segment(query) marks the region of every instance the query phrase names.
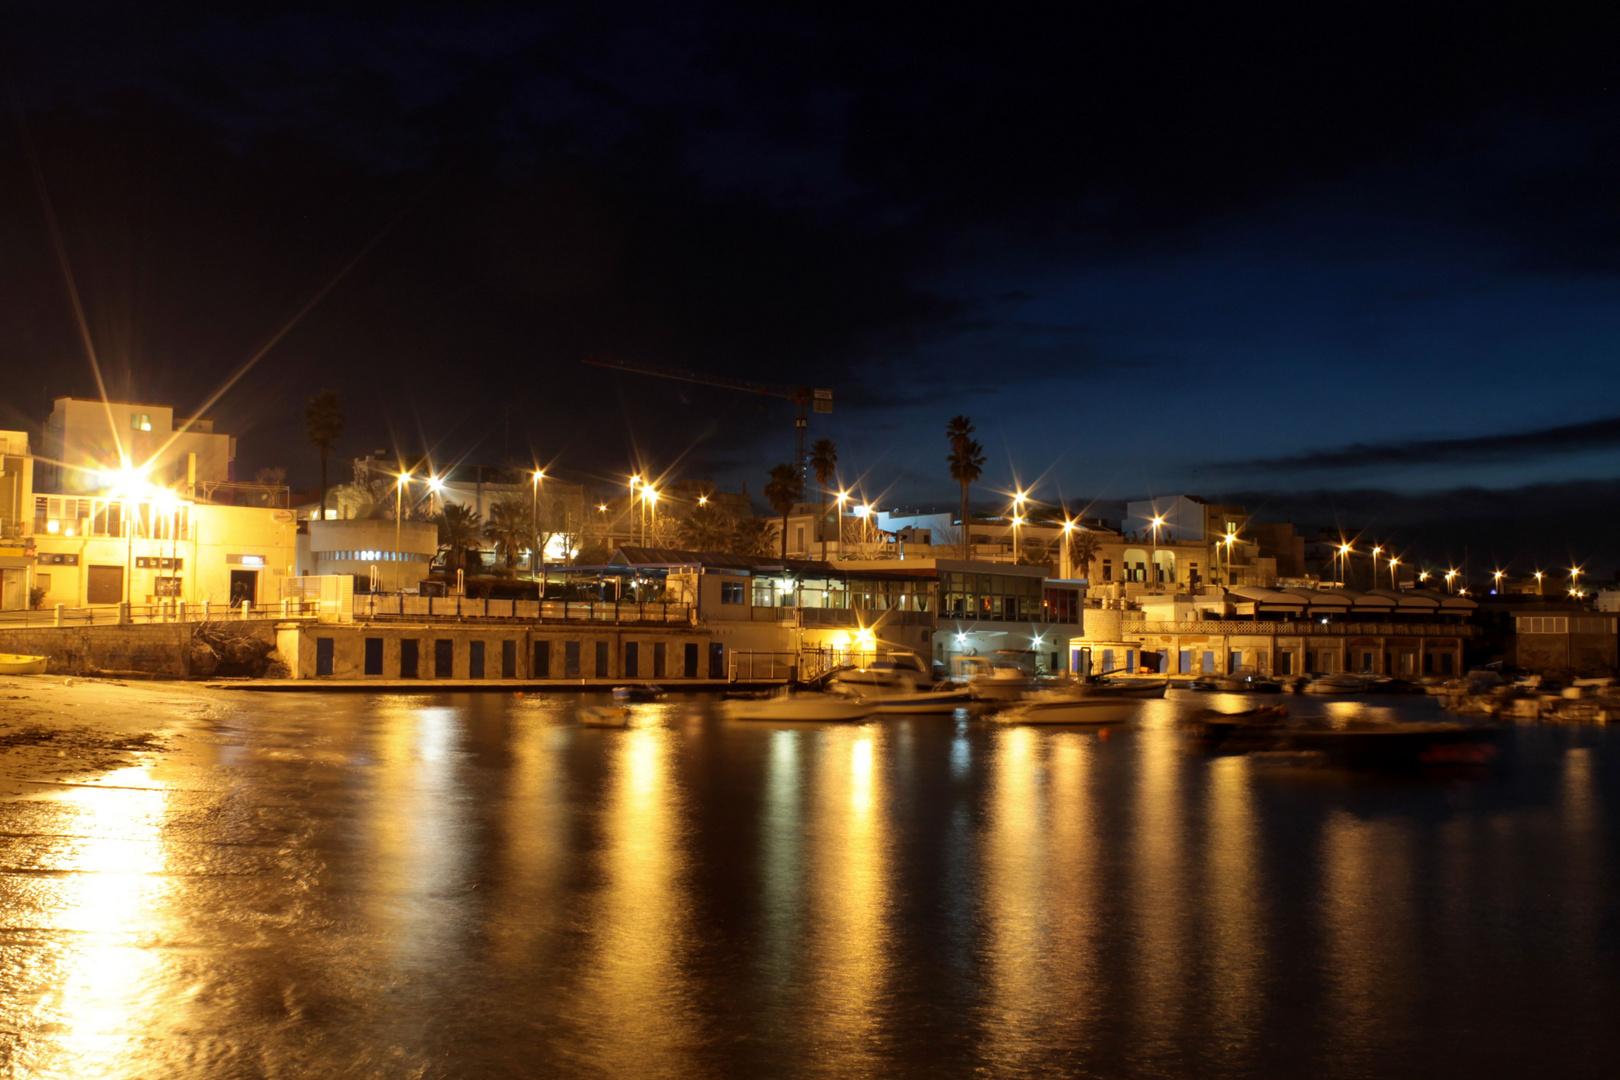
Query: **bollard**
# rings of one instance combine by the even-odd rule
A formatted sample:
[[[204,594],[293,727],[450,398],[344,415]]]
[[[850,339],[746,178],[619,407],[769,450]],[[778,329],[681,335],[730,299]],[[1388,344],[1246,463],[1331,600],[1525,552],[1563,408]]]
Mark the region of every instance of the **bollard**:
[[[183,600],[179,600],[176,605],[178,622],[187,622],[187,603]]]
[[[210,601],[205,599],[201,604],[202,610],[202,621],[207,622],[210,617]]]
[[[241,617],[244,621],[249,619],[250,616],[251,604],[249,600],[244,599],[241,608]]]
[[[55,605],[54,616],[54,625],[58,627],[65,625],[65,604],[59,603]]]
[[[118,606],[118,621],[119,625],[128,625],[131,621],[131,604],[128,602],[121,602]]]

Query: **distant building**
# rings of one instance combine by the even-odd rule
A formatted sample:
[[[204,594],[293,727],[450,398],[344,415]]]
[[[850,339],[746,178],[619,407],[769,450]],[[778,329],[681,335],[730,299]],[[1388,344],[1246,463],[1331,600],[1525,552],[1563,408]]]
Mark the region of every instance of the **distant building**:
[[[110,475],[125,467],[137,469],[145,482],[196,498],[204,496],[198,485],[230,483],[236,451],[236,438],[215,431],[212,418],[176,416],[171,406],[66,398],[58,398],[44,426],[38,450],[40,461],[36,485],[39,491],[68,495],[90,494],[107,489]]]

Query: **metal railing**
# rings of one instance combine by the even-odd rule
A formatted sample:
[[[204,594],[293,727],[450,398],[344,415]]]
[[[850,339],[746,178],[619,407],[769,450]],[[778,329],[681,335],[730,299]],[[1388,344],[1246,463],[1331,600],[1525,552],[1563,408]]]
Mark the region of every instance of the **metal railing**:
[[[0,611],[0,629],[19,629],[74,626],[100,626],[193,623],[216,621],[315,619],[321,614],[319,601],[291,599],[269,604],[243,604],[233,607],[222,603],[173,601],[150,604],[117,604],[77,607],[62,605],[41,609]]]
[[[402,594],[355,594],[351,610],[353,617],[369,619],[495,619],[511,621],[636,623],[662,625],[687,625],[693,622],[692,607],[685,604],[596,601],[547,601],[455,596],[437,597]]]
[[[1478,628],[1465,624],[1409,623],[1325,623],[1306,621],[1191,620],[1178,622],[1132,620],[1127,616],[1121,623],[1124,632],[1156,634],[1229,634],[1300,636],[1438,636],[1471,637],[1477,634]]]

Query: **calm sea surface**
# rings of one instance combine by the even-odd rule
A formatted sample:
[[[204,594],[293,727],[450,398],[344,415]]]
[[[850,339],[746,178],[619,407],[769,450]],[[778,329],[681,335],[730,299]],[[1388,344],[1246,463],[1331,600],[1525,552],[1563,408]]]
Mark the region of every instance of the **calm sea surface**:
[[[1620,1070],[1620,954],[1617,950],[1620,731],[1570,727],[1516,728],[1501,772],[1390,778],[1193,755],[1173,718],[1213,699],[1175,692],[1107,735],[1076,729],[1009,727],[963,716],[892,717],[857,726],[726,723],[702,697],[639,707],[628,731],[577,727],[574,695],[241,695],[230,720],[170,727],[184,750],[42,799],[0,804],[0,1076],[110,1077],[1610,1076]],[[1430,699],[1393,706],[1408,717],[1438,717]],[[1285,698],[1296,711],[1324,711],[1321,700]]]

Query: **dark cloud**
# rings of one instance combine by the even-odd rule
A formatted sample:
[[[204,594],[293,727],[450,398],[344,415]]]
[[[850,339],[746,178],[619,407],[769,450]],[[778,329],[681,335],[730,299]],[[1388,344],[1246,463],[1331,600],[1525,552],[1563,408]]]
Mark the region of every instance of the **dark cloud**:
[[[1620,417],[1612,417],[1529,431],[1462,438],[1376,443],[1357,443],[1340,449],[1312,451],[1284,457],[1220,463],[1210,466],[1212,470],[1239,471],[1302,472],[1324,470],[1354,470],[1374,467],[1488,463],[1609,449],[1620,447]]]

